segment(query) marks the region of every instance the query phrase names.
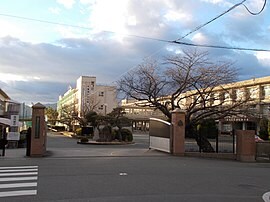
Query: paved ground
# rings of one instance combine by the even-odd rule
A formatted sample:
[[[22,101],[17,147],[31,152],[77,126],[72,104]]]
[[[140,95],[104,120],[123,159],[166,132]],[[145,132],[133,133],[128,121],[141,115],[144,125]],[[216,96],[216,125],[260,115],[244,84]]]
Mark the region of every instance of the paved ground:
[[[47,138],[47,145],[48,157],[88,157],[117,156],[168,156],[168,154],[148,149],[149,141],[149,137],[147,133],[135,133],[134,138],[135,144],[127,145],[91,145],[77,144],[77,140],[69,137],[64,136],[60,133],[50,132]],[[26,148],[21,148],[17,149],[6,149],[6,158],[23,158],[26,153]]]
[[[48,139],[48,149],[52,155],[45,158],[25,158],[23,150],[7,150],[7,157],[1,157],[0,172],[0,201],[10,202],[25,201],[37,201],[80,202],[89,201],[93,202],[116,201],[135,201],[155,202],[172,201],[203,201],[212,202],[221,201],[246,202],[269,201],[269,196],[265,195],[266,200],[262,198],[264,194],[270,191],[270,164],[262,163],[242,163],[238,161],[180,157],[171,156],[164,153],[153,151],[148,151],[147,144],[147,136],[138,134],[135,137],[136,144],[132,145],[113,146],[103,145],[84,145],[76,144],[76,140],[57,134],[49,134]],[[19,184],[19,182],[3,182],[3,178],[12,178],[1,175],[11,173],[17,181],[22,178],[22,172],[33,177],[30,187],[12,187],[7,188],[8,184]],[[28,181],[20,181],[22,186],[26,186]],[[18,194],[18,196],[9,196],[12,194]],[[23,197],[22,193],[29,194]],[[24,166],[32,166],[30,168]]]

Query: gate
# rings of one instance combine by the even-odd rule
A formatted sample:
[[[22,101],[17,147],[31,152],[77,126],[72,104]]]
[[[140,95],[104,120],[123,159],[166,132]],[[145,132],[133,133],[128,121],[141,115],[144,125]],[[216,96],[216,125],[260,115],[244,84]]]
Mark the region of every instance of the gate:
[[[151,149],[155,149],[157,150],[166,152],[171,153],[171,123],[167,122],[163,120],[154,118],[150,118],[149,138],[149,148]]]
[[[216,153],[230,153],[234,154],[236,151],[236,141],[235,132],[233,129],[233,131],[226,133],[226,134],[219,131],[217,132],[215,136],[207,137],[207,139]],[[202,148],[200,148],[200,141],[202,141],[203,137],[204,136],[208,134],[200,134],[199,132],[197,142],[194,136],[194,138],[185,138],[185,152],[202,152]]]

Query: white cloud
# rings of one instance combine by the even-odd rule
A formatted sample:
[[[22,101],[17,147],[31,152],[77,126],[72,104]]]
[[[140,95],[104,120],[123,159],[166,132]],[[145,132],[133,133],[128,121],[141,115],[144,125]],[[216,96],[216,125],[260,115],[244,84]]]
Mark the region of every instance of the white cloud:
[[[115,39],[120,40],[122,39],[124,34],[125,35],[129,33],[128,32],[127,26],[134,26],[138,23],[137,22],[136,16],[132,15],[129,15],[128,10],[128,1],[126,0],[111,1],[103,0],[98,0],[92,5],[91,10],[90,18],[89,19],[91,28],[92,28],[93,33],[98,33],[104,31],[109,31],[116,32],[116,36],[117,35]]]
[[[206,44],[208,42],[208,38],[202,33],[200,32],[196,34],[192,37],[192,41],[197,43],[200,44]]]
[[[223,0],[202,0],[200,1],[205,2],[215,4],[223,3],[225,1]]]
[[[59,15],[61,11],[61,9],[57,8],[51,8],[53,7],[49,8],[49,11],[54,14]]]
[[[62,5],[66,8],[69,9],[71,9],[75,3],[75,0],[57,0],[57,4],[58,3]]]
[[[268,52],[257,52],[255,55],[260,63],[265,66],[270,66],[270,53]]]
[[[27,81],[29,80],[24,77],[25,76],[19,75],[8,73],[0,73],[0,81],[5,82],[3,83],[7,83],[15,81]]]
[[[80,0],[80,3],[85,5],[90,4],[94,4],[96,0]]]
[[[190,20],[191,16],[185,13],[177,11],[170,10],[169,12],[168,10],[168,14],[167,12],[164,17],[169,21],[175,21],[186,20]]]
[[[3,29],[0,29],[0,37],[11,36],[20,38],[24,36],[25,35],[25,31],[17,24],[16,25],[10,22],[2,20],[0,20],[0,27]]]

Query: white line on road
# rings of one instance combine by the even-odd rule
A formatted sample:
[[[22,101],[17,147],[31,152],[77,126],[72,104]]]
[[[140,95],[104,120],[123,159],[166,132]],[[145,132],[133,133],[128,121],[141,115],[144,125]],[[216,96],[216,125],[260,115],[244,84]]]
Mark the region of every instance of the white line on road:
[[[37,172],[25,172],[27,173],[23,172],[25,173],[4,173],[0,174],[0,177],[5,176],[19,176],[32,175],[36,175],[39,173]]]
[[[18,177],[4,178],[0,178],[0,182],[11,181],[25,181],[32,180],[36,180],[39,178],[36,176],[34,177]]]
[[[270,202],[270,192],[266,192],[262,197],[264,201],[265,202]]]
[[[0,184],[0,188],[11,188],[26,187],[33,187],[37,186],[37,183],[15,183],[11,184]]]
[[[22,190],[20,191],[14,191],[0,192],[0,197],[16,196],[29,195],[35,195],[37,194],[37,190]]]
[[[38,171],[38,169],[20,169],[10,170],[6,170],[2,169],[1,171],[0,169],[0,173],[9,172],[25,172],[34,171]]]
[[[38,166],[18,166],[16,167],[0,167],[0,169],[21,169],[34,168],[38,168]]]

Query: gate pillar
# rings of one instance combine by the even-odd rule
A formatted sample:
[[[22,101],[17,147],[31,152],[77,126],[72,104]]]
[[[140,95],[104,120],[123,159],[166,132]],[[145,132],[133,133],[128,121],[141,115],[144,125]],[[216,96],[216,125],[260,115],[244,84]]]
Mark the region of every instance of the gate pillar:
[[[175,109],[172,113],[172,154],[182,156],[184,156],[185,150],[185,111],[179,109]]]
[[[255,135],[255,131],[253,130],[236,130],[236,139],[237,137],[236,146],[236,154],[237,160],[242,161],[251,162],[255,161],[256,150]]]
[[[45,106],[39,103],[38,103],[33,106],[32,107],[32,122],[31,137],[31,141],[30,156],[33,157],[41,157],[45,155],[46,151],[46,146],[47,136],[46,131],[45,112]]]

